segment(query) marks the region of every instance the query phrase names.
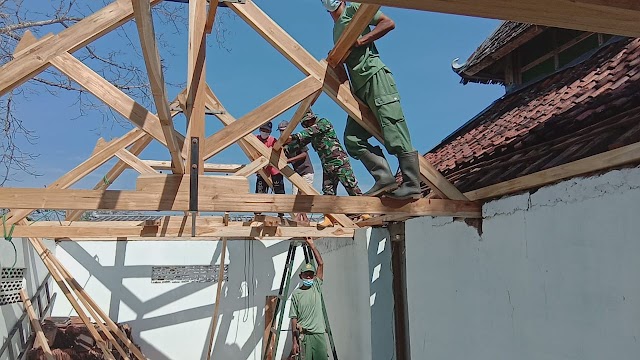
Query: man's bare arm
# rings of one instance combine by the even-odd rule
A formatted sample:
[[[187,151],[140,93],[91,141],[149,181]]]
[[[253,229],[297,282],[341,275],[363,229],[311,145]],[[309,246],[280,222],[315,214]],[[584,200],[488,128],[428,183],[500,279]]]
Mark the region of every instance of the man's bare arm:
[[[390,18],[383,13],[379,18],[373,30],[367,34],[357,39],[355,46],[357,47],[366,45],[371,43],[379,39],[395,28],[395,22]]]
[[[300,160],[304,160],[308,156],[307,152],[303,152],[293,157],[287,159],[288,164],[289,163],[292,163]]]
[[[324,263],[322,257],[320,253],[315,246],[313,238],[307,236],[306,241],[306,242],[312,250],[313,252],[314,257],[316,260],[317,266],[316,273],[316,277],[320,279],[321,280],[323,280],[323,275]]]

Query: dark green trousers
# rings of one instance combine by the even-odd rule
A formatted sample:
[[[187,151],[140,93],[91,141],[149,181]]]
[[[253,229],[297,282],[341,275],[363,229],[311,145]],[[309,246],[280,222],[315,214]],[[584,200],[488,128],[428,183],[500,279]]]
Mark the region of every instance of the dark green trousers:
[[[325,334],[304,334],[301,343],[301,360],[328,360],[327,344]]]
[[[391,73],[387,68],[383,68],[374,75],[366,84],[356,91],[356,96],[362,101],[369,106],[379,123],[381,127],[385,147],[390,154],[396,155],[401,153],[414,151],[411,141],[409,132],[400,103],[400,97],[395,82]],[[373,146],[367,141],[372,135],[353,119],[349,115],[344,133],[344,143],[349,156],[358,159],[363,153],[372,151]]]

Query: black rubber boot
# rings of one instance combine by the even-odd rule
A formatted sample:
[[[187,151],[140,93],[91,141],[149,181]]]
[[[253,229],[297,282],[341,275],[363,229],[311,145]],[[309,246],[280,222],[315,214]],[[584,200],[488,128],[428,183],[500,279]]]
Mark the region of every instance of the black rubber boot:
[[[403,200],[408,199],[418,199],[422,197],[420,185],[420,168],[417,150],[412,152],[410,152],[399,154],[398,157],[399,165],[402,172],[403,182],[398,189],[386,195],[391,198]]]
[[[375,179],[375,183],[372,188],[363,194],[365,196],[380,196],[385,193],[392,191],[399,187],[391,171],[388,163],[380,147],[376,146],[372,152],[367,152],[359,157],[360,159],[369,172]]]

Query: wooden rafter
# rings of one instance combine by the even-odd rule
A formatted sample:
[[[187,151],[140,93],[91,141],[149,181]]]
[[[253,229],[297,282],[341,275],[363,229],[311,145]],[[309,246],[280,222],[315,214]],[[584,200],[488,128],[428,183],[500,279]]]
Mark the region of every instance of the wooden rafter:
[[[127,95],[80,61],[68,53],[63,53],[58,56],[51,59],[51,64],[63,73],[120,114],[164,145],[167,146],[167,142],[159,118]],[[184,136],[173,130],[179,144],[184,141]]]
[[[134,170],[141,174],[159,174],[152,167],[147,164],[143,162],[136,156],[127,150],[123,148],[118,151],[115,155],[121,160],[129,165]]]
[[[258,155],[267,158],[271,164],[280,170],[282,174],[296,186],[304,194],[315,195],[320,194],[289,166],[286,158],[282,152],[273,151],[267,147],[253,135],[249,134],[244,136],[243,140],[248,145],[248,151],[252,154],[252,158],[256,159]],[[208,92],[208,101],[211,107],[218,110],[219,114],[215,115],[228,127],[236,121],[226,110],[214,94],[209,87]],[[334,218],[343,226],[354,226],[354,223],[346,216],[339,214],[335,214]],[[263,178],[270,181],[270,177],[266,176],[266,174],[262,173]]]
[[[206,21],[205,27],[205,31],[208,35],[212,32],[214,25],[215,17],[217,12],[218,4],[218,0],[214,0],[209,2],[209,4]]]
[[[363,4],[356,12],[356,13],[336,43],[334,47],[327,56],[327,61],[330,66],[334,68],[338,65],[343,63],[350,53],[353,46],[360,35],[369,24],[377,12],[380,8],[380,5]]]
[[[109,160],[121,149],[130,145],[144,137],[146,134],[139,129],[133,129],[121,138],[113,140],[98,151],[93,154],[86,160],[75,168],[67,173],[48,186],[49,189],[66,189],[74,184],[88,174]],[[9,217],[9,221],[13,224],[21,220],[38,207],[24,207],[14,212],[10,212]],[[11,209],[11,206],[5,206]]]
[[[257,108],[221,130],[207,138],[205,148],[205,160],[213,156],[252,132],[266,122],[271,120],[294,106],[306,98],[314,94],[321,89],[322,84],[316,79],[312,77],[308,77],[298,83]]]
[[[232,9],[263,37],[305,74],[314,77],[323,83],[323,88],[326,93],[365,129],[379,140],[383,140],[380,127],[375,117],[369,108],[355,97],[352,93],[348,82],[341,81],[336,74],[329,70],[326,61],[318,61],[251,1],[247,0],[245,4],[227,3],[228,7]],[[420,161],[422,178],[432,189],[443,197],[462,200],[467,198],[449,182],[425,159],[421,157]]]
[[[628,0],[489,0],[365,0],[360,2],[385,6],[405,8],[462,15],[515,21],[555,27],[635,37],[640,37],[640,4],[636,1]]]
[[[174,135],[174,129],[173,122],[169,106],[167,92],[158,49],[157,44],[149,0],[132,0],[135,17],[146,67],[150,82],[151,90],[153,96],[162,130],[166,141],[166,145],[170,153],[172,162],[172,170],[176,173],[184,174],[185,170],[184,162],[181,153],[182,146],[178,142]]]
[[[208,211],[298,213],[322,213],[355,214],[363,213],[378,214],[387,214],[396,212],[407,213],[417,216],[429,215],[434,216],[481,217],[480,204],[468,201],[433,199],[422,199],[411,202],[385,198],[317,195],[226,194],[216,193],[212,196],[203,194],[199,196],[200,211]],[[168,211],[189,211],[189,198],[186,191],[173,194],[162,194],[157,191],[83,190],[57,189],[0,188],[0,196],[3,200],[3,205],[11,208],[42,209],[107,210]]]
[[[49,66],[49,61],[61,54],[68,52],[72,53],[113,30],[133,18],[133,9],[130,2],[118,1],[106,6],[56,35],[43,38],[30,47],[28,51],[22,51],[11,61],[0,67],[0,96],[4,95],[19,85],[41,72]],[[161,0],[150,0],[150,6],[158,4]]]
[[[220,164],[204,163],[204,172],[219,173],[234,173],[242,169],[245,166],[241,164]],[[171,170],[171,162],[164,160],[140,160],[144,163],[156,170]]]
[[[279,151],[283,147],[286,140],[292,133],[300,122],[306,113],[315,102],[321,94],[323,92],[320,90],[304,99],[299,106],[285,130],[280,134],[278,141],[274,144],[273,149],[275,151]]]

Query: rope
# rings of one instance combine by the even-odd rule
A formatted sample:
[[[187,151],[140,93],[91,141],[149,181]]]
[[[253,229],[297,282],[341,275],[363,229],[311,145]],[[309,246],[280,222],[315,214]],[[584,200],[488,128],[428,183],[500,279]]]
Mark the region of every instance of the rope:
[[[12,246],[14,251],[14,261],[10,268],[11,271],[15,266],[17,262],[17,258],[18,256],[16,247],[12,240],[12,235],[15,228],[15,224],[12,224],[10,229],[8,233],[7,232],[6,219],[7,221],[6,214],[3,214],[2,217],[3,227],[3,231],[4,239],[9,242]]]

